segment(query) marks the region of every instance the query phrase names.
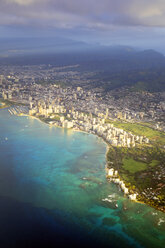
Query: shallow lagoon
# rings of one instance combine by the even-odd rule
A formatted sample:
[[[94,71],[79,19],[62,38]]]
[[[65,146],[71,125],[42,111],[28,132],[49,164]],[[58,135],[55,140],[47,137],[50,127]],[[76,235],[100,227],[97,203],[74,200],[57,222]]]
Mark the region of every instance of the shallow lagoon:
[[[118,188],[116,185],[108,183],[105,176],[105,160],[106,146],[104,142],[96,136],[59,128],[51,127],[35,119],[28,117],[19,117],[9,114],[7,110],[3,108],[0,112],[0,207],[1,214],[0,229],[1,234],[0,243],[5,247],[34,247],[37,245],[44,244],[48,247],[55,244],[89,245],[94,247],[103,245],[109,247],[162,247],[165,240],[165,218],[164,214],[145,205],[129,201]],[[102,201],[106,198],[110,201]]]

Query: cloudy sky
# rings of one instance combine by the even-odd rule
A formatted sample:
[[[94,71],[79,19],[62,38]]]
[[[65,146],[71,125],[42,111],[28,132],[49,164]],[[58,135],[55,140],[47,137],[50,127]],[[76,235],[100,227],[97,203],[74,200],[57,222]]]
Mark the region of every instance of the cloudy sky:
[[[29,36],[50,37],[58,35],[91,43],[112,44],[125,44],[139,46],[149,46],[154,48],[159,47],[163,47],[165,42],[165,0],[0,0],[0,37],[24,37]]]

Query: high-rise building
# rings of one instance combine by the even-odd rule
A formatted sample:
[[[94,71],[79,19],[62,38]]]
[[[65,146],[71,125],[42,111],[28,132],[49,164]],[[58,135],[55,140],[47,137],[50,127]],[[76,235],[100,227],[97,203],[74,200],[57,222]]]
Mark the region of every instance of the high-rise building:
[[[3,75],[0,75],[0,85],[2,85],[4,77]]]

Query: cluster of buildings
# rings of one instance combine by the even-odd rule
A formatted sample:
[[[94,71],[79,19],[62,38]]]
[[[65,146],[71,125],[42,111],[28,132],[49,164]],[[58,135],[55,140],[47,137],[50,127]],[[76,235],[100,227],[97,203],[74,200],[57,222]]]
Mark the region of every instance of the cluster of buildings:
[[[111,181],[120,186],[121,190],[125,193],[124,194],[128,195],[129,199],[133,200],[134,202],[137,198],[137,193],[131,193],[130,194],[129,189],[130,188],[126,187],[125,183],[121,180],[120,179],[118,176],[118,171],[113,169],[114,168],[106,168],[107,172],[107,178]]]
[[[105,92],[101,87],[93,87],[92,81],[88,79],[93,77],[92,75],[81,73],[78,69],[79,65],[56,67],[49,65],[40,65],[36,66],[16,66],[0,67],[0,69],[3,73],[0,77],[0,97],[6,100],[10,100],[23,103],[29,105],[29,115],[40,115],[52,119],[51,122],[67,128],[75,127],[84,131],[96,133],[104,138],[108,142],[116,146],[134,146],[138,143],[149,142],[147,138],[140,136],[136,136],[122,130],[113,126],[111,122],[119,120],[123,122],[133,123],[136,122],[144,122],[151,123],[151,126],[162,131],[165,130],[164,114],[165,108],[163,101],[164,98],[163,93],[154,93],[156,94],[145,93],[141,94],[133,92],[130,93],[127,89],[120,89],[109,92]],[[70,80],[70,86],[63,87],[63,83],[67,83],[66,80]],[[61,117],[60,114],[64,114],[64,121]],[[83,85],[83,87],[77,86],[78,85]]]
[[[112,111],[116,109],[116,117],[121,120],[131,122],[145,122],[150,123],[151,126],[155,129],[165,131],[164,112],[165,114],[165,92],[157,92],[153,93],[145,92],[134,92],[129,90],[131,89],[124,87],[126,88],[115,89],[111,91],[106,93],[105,98],[107,101],[111,102],[112,107]]]
[[[96,134],[104,139],[105,141],[114,146],[131,147],[135,147],[136,144],[149,143],[149,139],[143,136],[134,135],[119,128],[114,127],[114,125],[110,123],[106,123],[108,116],[108,109],[106,110],[106,114],[98,113],[95,110],[95,114],[82,112],[75,110],[73,106],[72,109],[67,108],[63,105],[57,105],[54,103],[48,105],[43,101],[39,101],[35,103],[30,102],[30,106],[29,115],[42,116],[51,124],[66,128],[74,128],[74,129]]]
[[[70,108],[74,107],[77,111],[92,113],[96,112],[106,114],[107,107],[109,111],[108,118],[115,120],[120,120],[128,122],[145,122],[150,123],[153,128],[160,130],[165,131],[164,113],[165,111],[165,96],[164,92],[151,93],[145,92],[131,92],[127,87],[112,90],[107,92],[100,86],[106,82],[96,83],[97,79],[97,74],[93,72],[82,71],[79,65],[61,66],[46,65],[42,64],[42,65],[10,66],[0,65],[0,89],[1,97],[7,100],[14,100],[29,104],[31,96],[33,101],[37,101],[42,100],[51,102],[57,98],[60,105],[65,105]]]

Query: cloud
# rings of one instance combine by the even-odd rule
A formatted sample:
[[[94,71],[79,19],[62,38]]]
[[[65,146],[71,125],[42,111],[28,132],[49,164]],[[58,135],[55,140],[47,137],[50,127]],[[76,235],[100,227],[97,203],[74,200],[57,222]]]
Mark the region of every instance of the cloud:
[[[147,27],[165,27],[165,7],[164,0],[101,0],[52,0],[0,0],[0,25],[18,25],[51,27],[68,29],[75,28],[103,30],[110,30],[114,27],[142,26]]]
[[[26,6],[26,5],[30,5],[38,1],[39,2],[38,0],[6,0],[6,3],[9,4],[16,4]]]

